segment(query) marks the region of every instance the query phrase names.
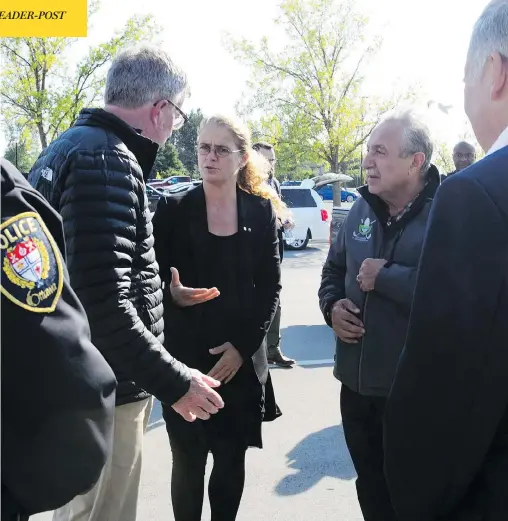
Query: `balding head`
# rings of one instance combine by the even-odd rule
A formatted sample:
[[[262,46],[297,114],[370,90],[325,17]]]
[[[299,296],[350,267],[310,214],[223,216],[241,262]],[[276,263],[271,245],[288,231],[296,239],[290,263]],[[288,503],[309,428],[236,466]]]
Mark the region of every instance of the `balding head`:
[[[453,160],[455,165],[456,171],[460,171],[474,163],[476,156],[476,152],[474,147],[469,143],[465,141],[461,141],[454,146],[453,153]]]
[[[465,110],[472,124],[477,140],[485,151],[489,150],[500,134],[508,125],[508,0],[493,0],[485,9],[474,26],[469,48],[465,72]]]

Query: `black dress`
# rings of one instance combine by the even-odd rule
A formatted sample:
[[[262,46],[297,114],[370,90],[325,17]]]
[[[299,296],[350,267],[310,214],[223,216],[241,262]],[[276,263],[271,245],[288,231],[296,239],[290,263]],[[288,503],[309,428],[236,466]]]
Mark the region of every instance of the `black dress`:
[[[243,356],[244,363],[231,381],[216,390],[224,397],[225,407],[210,419],[189,424],[173,411],[169,404],[163,404],[168,431],[173,430],[175,435],[190,434],[190,428],[204,431],[193,435],[217,435],[246,440],[246,446],[262,447],[261,423],[276,420],[281,414],[276,402],[266,356],[266,334],[276,310],[280,288],[280,262],[278,251],[276,219],[270,204],[261,198],[238,190],[238,232],[231,236],[222,237],[211,234],[208,229],[205,195],[202,188],[198,187],[177,200],[169,198],[160,200],[153,221],[156,254],[162,280],[165,285],[164,314],[166,349],[179,361],[207,375],[221,357],[208,351],[229,341]],[[221,296],[206,303],[181,308],[174,303],[169,290],[171,278],[170,267],[176,267],[185,286],[197,288],[218,287]]]
[[[203,279],[206,283],[205,287],[217,287],[221,293],[219,297],[201,305],[202,318],[200,331],[202,351],[195,359],[197,368],[206,374],[210,371],[222,355],[210,355],[209,349],[220,346],[227,342],[231,342],[231,327],[241,318],[240,311],[242,309],[239,279],[242,268],[240,262],[238,233],[230,236],[217,236],[209,233],[210,247],[206,261],[210,268]],[[244,363],[231,381],[221,386],[218,390],[226,405],[221,411],[206,422],[206,427],[240,438],[244,438],[249,446],[262,448],[261,429],[263,406],[263,387],[259,385],[255,371],[251,363]]]

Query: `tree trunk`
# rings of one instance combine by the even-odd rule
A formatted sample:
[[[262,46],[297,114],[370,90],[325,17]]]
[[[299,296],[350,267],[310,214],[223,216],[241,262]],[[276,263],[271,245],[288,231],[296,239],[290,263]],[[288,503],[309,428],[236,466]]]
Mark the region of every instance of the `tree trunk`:
[[[43,123],[38,123],[37,126],[41,144],[43,151],[48,145],[47,140],[47,136],[42,124]]]
[[[333,191],[333,207],[341,207],[341,183],[339,182],[332,183]],[[338,162],[338,155],[336,151],[333,155],[333,160],[331,166],[332,172],[337,174],[341,172]]]

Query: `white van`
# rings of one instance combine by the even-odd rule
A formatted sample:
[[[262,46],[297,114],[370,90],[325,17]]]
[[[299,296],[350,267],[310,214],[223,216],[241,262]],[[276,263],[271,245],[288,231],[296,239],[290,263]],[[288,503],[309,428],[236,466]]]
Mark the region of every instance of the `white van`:
[[[310,240],[325,241],[329,241],[329,214],[321,198],[313,188],[314,184],[311,180],[307,180],[302,182],[300,186],[281,186],[281,192],[282,198],[290,210],[292,214],[295,226],[292,230],[284,231],[284,239],[287,247],[292,249],[301,250],[306,248]]]

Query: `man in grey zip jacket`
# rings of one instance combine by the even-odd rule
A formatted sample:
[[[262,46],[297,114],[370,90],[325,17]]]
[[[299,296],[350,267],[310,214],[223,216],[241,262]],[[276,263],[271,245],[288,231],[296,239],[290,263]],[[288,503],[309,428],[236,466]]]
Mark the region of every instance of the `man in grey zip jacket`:
[[[320,306],[326,321],[334,330],[337,339],[334,375],[341,383],[341,412],[346,441],[358,475],[357,492],[365,521],[396,521],[384,477],[383,438],[383,416],[386,399],[389,393],[406,336],[417,269],[432,200],[440,182],[438,169],[430,163],[433,148],[427,128],[409,111],[390,115],[374,129],[369,142],[364,167],[367,171],[367,186],[360,188],[361,197],[352,207],[331,248],[323,270],[319,294]]]

